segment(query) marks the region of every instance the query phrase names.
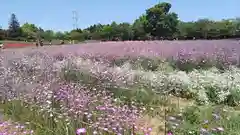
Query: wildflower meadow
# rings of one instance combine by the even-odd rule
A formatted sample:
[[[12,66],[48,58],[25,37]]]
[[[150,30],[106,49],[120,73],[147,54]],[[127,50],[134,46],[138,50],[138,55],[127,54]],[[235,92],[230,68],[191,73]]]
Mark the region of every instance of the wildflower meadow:
[[[221,41],[198,41],[190,47],[183,45],[185,41],[147,41],[143,42],[137,41],[119,42],[93,43],[81,45],[54,47],[11,49],[2,51],[0,55],[0,87],[1,91],[0,100],[0,134],[3,135],[240,135],[240,130],[239,126],[240,118],[240,76],[238,48],[233,45],[228,45],[226,41],[218,46],[216,45]],[[205,44],[209,45],[204,51]]]

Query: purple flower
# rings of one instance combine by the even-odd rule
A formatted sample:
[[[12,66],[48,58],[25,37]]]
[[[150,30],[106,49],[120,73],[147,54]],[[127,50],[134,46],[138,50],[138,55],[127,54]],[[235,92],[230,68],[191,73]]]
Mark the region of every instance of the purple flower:
[[[166,134],[168,135],[172,135],[174,134],[170,131]]]
[[[81,129],[77,129],[76,133],[77,135],[81,135],[82,133],[86,133],[86,129],[84,128],[79,128]]]

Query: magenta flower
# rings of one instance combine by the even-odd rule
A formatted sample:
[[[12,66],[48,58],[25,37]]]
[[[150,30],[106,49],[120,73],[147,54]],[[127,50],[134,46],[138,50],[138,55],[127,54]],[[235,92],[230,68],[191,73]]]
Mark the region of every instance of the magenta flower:
[[[80,128],[78,129],[77,129],[76,133],[77,135],[81,135],[82,133],[86,133],[86,129],[84,128]]]
[[[170,131],[166,134],[168,135],[172,135],[174,134]]]

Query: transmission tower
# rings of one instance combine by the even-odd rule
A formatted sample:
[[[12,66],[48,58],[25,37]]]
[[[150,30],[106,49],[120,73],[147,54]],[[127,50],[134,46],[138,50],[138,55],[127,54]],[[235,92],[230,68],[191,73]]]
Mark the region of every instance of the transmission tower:
[[[73,10],[75,11],[72,11],[73,27],[73,30],[77,30],[78,28],[78,15],[77,11]],[[75,40],[73,40],[70,42],[74,44],[75,42]]]
[[[73,27],[73,29],[76,29],[74,30],[78,29],[78,15],[77,11],[73,10],[75,11],[72,11]]]

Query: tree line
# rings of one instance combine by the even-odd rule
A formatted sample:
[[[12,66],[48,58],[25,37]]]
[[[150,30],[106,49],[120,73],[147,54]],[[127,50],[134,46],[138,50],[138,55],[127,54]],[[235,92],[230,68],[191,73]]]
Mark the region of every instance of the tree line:
[[[236,38],[240,37],[240,18],[230,19],[226,19],[218,21],[207,19],[200,19],[196,21],[188,22],[184,22],[178,19],[178,14],[170,11],[171,7],[170,3],[163,2],[157,4],[150,8],[143,14],[131,24],[126,22],[120,23],[113,22],[110,24],[95,24],[85,29],[75,29],[70,31],[60,32],[55,32],[51,30],[44,30],[34,24],[26,23],[21,26],[20,25],[15,14],[12,14],[9,23],[8,29],[0,29],[0,40],[35,40],[40,38],[46,40],[51,40],[55,39],[62,40],[78,40],[76,41],[91,40],[113,41],[120,40],[155,40],[166,39],[170,40],[177,39],[185,40],[200,39],[215,39]]]

